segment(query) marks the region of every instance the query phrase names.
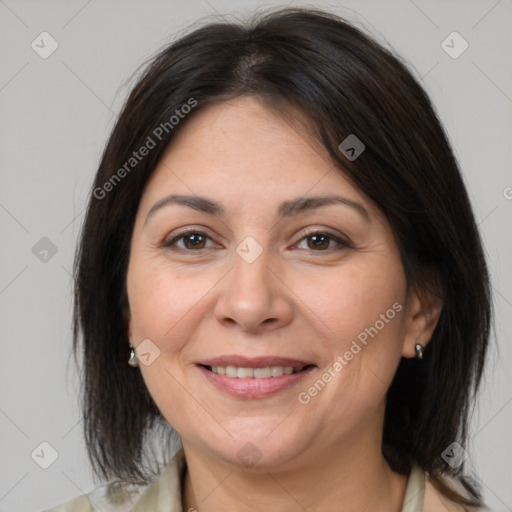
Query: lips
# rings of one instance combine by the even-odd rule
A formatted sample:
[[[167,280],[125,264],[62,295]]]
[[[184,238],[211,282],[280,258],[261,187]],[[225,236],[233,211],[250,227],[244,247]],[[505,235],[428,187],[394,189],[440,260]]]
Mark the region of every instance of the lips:
[[[249,358],[242,356],[222,356],[205,360],[196,364],[204,376],[217,388],[237,398],[251,399],[267,397],[292,386],[301,380],[316,367],[313,363],[301,360],[279,357],[267,357]]]
[[[224,356],[210,359],[200,364],[207,369],[215,374],[224,375],[231,378],[273,378],[301,372],[305,368],[311,365],[310,363],[294,359],[275,357],[248,358],[241,356]]]

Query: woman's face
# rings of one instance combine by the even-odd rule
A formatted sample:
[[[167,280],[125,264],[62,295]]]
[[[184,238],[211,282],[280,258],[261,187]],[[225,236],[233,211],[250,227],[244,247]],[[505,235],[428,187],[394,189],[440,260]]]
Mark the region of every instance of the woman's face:
[[[345,452],[361,443],[380,444],[386,392],[402,355],[411,356],[405,277],[396,241],[386,218],[344,178],[322,150],[307,143],[305,137],[255,99],[246,97],[203,108],[180,129],[148,183],[139,206],[132,241],[127,283],[130,310],[129,335],[140,360],[139,367],[149,391],[164,417],[181,435],[185,446],[238,465],[258,463],[263,467],[283,467],[326,454],[345,446]]]

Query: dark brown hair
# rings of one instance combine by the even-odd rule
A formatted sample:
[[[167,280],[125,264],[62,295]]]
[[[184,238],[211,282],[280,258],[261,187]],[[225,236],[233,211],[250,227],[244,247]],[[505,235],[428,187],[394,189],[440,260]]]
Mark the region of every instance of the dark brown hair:
[[[382,450],[393,470],[406,474],[415,462],[428,473],[438,489],[451,499],[472,508],[482,500],[476,485],[461,473],[463,466],[453,470],[440,455],[454,441],[466,447],[468,416],[482,377],[491,321],[489,282],[482,246],[460,171],[446,136],[427,95],[399,58],[346,21],[322,11],[292,8],[259,15],[245,23],[212,22],[185,35],[152,58],[129,95],[105,147],[93,186],[75,262],[74,356],[81,346],[83,358],[83,411],[85,438],[95,475],[127,482],[148,482],[152,477],[144,448],[150,428],[166,423],[148,392],[140,374],[128,366],[126,276],[134,221],[144,188],[174,134],[203,106],[242,95],[256,95],[278,112],[299,112],[309,123],[310,133],[327,151],[342,172],[385,214],[396,235],[409,287],[438,283],[444,301],[440,319],[422,361],[403,358],[388,392]],[[339,150],[339,144],[352,133],[365,144],[365,152],[352,162]],[[154,145],[145,157],[129,168],[125,164],[136,150],[147,144],[150,136]],[[468,492],[466,497],[450,489],[443,477],[446,473],[458,477]],[[170,118],[188,110],[175,124]],[[195,102],[193,109],[183,110],[183,106]]]

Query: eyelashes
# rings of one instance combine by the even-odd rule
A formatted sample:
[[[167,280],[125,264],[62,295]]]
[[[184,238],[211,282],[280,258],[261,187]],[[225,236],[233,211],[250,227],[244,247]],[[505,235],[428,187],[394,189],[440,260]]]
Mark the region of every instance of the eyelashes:
[[[352,248],[352,246],[349,242],[334,234],[324,231],[313,231],[304,235],[294,246],[300,246],[305,240],[308,248],[299,247],[300,250],[306,250],[310,252],[330,253],[334,251],[338,251],[343,249]],[[172,251],[187,253],[199,253],[203,251],[214,247],[206,245],[208,241],[213,242],[213,240],[205,233],[195,229],[183,232],[170,240],[162,244],[163,247]],[[177,244],[182,241],[186,242],[181,247]]]

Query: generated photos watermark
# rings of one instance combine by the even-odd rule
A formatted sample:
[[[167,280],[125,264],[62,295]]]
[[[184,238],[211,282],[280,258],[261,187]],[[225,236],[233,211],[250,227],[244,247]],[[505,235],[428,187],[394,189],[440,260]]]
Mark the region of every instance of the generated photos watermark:
[[[179,108],[175,110],[174,115],[171,116],[168,121],[159,124],[147,138],[143,145],[130,156],[118,170],[100,187],[94,189],[93,194],[96,199],[101,200],[121,182],[157,145],[163,139],[164,135],[170,133],[191,111],[199,103],[192,97]]]
[[[380,315],[379,319],[371,326],[366,328],[362,331],[353,339],[349,349],[342,354],[338,355],[332,365],[327,368],[320,378],[315,381],[306,391],[299,392],[298,399],[301,404],[306,405],[325,388],[327,384],[333,380],[348,364],[369,342],[369,336],[372,340],[404,307],[396,301],[385,313]]]

